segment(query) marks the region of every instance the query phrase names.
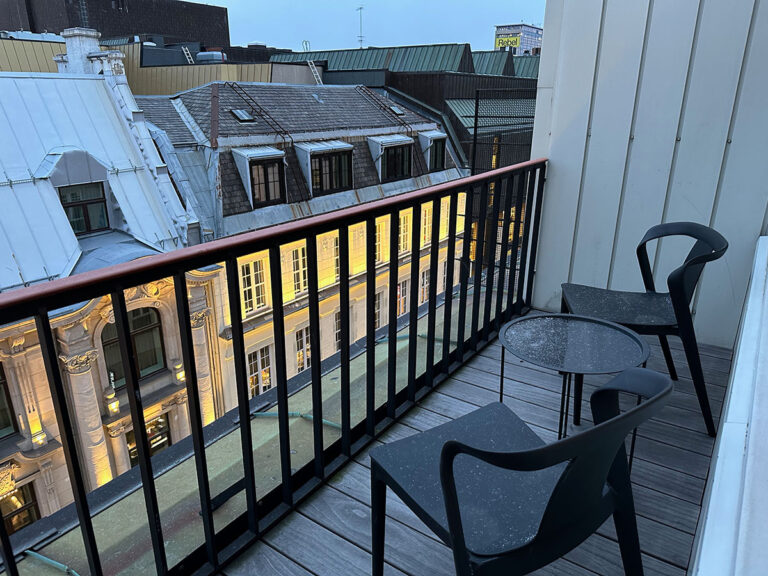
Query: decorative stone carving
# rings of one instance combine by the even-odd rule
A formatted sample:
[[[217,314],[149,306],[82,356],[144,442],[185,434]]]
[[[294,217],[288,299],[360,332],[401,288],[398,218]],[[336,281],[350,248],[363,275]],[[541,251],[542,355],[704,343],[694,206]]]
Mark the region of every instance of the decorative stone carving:
[[[149,283],[142,285],[142,290],[147,297],[151,298],[155,298],[159,296],[160,292],[160,287],[158,283],[154,282],[149,282]]]
[[[125,297],[127,301],[129,301],[141,296],[140,292],[138,287],[133,287],[126,290],[125,291]]]
[[[39,466],[43,483],[45,487],[49,510],[51,514],[59,510],[60,506],[57,493],[55,488],[53,472],[53,464],[51,459],[47,459],[40,462]]]
[[[190,313],[190,319],[192,328],[199,328],[204,326],[206,319],[211,313],[211,308],[206,308],[195,312]]]
[[[120,423],[120,424],[107,428],[108,434],[111,438],[118,438],[123,435],[126,431],[125,427],[125,423]]]
[[[13,471],[16,467],[13,462],[9,461],[0,466],[0,497],[15,490],[15,480],[13,476]]]
[[[70,356],[60,355],[59,358],[62,362],[67,372],[71,374],[81,374],[87,372],[94,364],[98,355],[97,350],[89,350],[83,353]]]
[[[111,306],[107,306],[102,308],[100,312],[101,317],[110,324],[114,324],[115,320],[114,315],[114,311]]]
[[[19,353],[23,351],[25,340],[25,334],[20,334],[10,339],[10,349],[12,354]]]
[[[187,396],[185,391],[181,393],[177,394],[162,404],[162,410],[166,410],[171,407],[177,405],[184,405],[187,401]]]

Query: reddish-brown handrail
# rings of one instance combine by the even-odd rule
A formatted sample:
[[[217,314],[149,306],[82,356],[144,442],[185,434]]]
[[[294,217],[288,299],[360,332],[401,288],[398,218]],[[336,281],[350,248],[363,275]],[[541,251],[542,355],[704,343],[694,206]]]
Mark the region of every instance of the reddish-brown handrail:
[[[11,312],[16,308],[22,307],[27,310],[36,302],[49,301],[57,296],[62,300],[70,300],[82,293],[82,300],[93,298],[93,286],[114,284],[116,280],[129,276],[139,282],[151,280],[152,274],[172,268],[181,269],[188,265],[189,270],[199,267],[199,262],[219,256],[222,262],[228,254],[255,244],[263,244],[286,235],[295,235],[302,230],[331,225],[337,221],[353,219],[356,215],[362,219],[369,212],[395,206],[422,198],[468,186],[546,163],[547,158],[540,158],[471,176],[449,181],[429,187],[331,212],[300,219],[209,242],[111,266],[0,294],[0,324],[18,319],[18,315]],[[14,316],[8,320],[7,315]]]

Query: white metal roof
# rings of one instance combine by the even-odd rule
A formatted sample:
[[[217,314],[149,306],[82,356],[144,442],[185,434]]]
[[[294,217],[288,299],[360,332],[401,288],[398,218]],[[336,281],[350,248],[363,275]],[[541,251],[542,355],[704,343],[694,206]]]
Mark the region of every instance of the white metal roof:
[[[420,136],[427,138],[431,140],[447,138],[447,134],[439,130],[430,130],[428,131],[424,131],[419,133],[419,137]]]
[[[103,165],[108,177],[108,200],[118,212],[110,225],[161,251],[178,247],[178,222],[185,214],[167,176],[153,172],[161,162],[153,146],[140,149],[125,120],[121,115],[132,111],[119,109],[103,76],[0,73],[0,232],[0,290],[68,275],[81,256],[81,249],[68,221],[53,182],[49,179],[61,166],[56,156],[64,151],[82,151]],[[143,120],[134,118],[134,128],[139,138],[150,139]]]
[[[295,147],[310,153],[320,153],[336,151],[349,150],[353,150],[353,145],[347,142],[336,140],[331,140],[329,141],[319,141],[299,142],[295,144]]]
[[[232,148],[232,153],[248,159],[264,159],[284,157],[286,152],[270,146],[258,146],[260,147]]]
[[[415,141],[413,139],[407,136],[400,134],[391,134],[393,135],[376,136],[370,137],[369,140],[374,142],[378,144],[383,147],[390,146],[411,144]]]

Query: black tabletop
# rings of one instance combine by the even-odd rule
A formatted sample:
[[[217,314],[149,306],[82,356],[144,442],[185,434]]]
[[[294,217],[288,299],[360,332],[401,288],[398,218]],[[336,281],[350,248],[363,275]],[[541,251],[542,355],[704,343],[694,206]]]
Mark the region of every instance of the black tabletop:
[[[567,314],[544,314],[516,319],[501,328],[499,339],[506,350],[521,359],[544,368],[577,374],[599,374],[619,372],[631,367],[639,366],[646,362],[650,354],[649,346],[638,334],[618,324],[590,317]]]

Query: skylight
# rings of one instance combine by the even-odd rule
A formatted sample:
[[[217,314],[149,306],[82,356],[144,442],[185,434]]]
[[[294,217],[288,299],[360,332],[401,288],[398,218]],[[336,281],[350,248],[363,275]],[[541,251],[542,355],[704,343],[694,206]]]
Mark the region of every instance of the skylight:
[[[243,109],[234,109],[230,111],[236,119],[241,122],[254,122],[254,118],[252,114],[248,111]]]
[[[395,105],[390,105],[390,109],[397,115],[399,116],[403,116],[404,115],[404,111],[402,109]]]

